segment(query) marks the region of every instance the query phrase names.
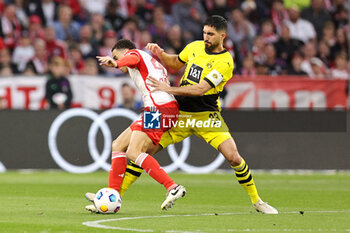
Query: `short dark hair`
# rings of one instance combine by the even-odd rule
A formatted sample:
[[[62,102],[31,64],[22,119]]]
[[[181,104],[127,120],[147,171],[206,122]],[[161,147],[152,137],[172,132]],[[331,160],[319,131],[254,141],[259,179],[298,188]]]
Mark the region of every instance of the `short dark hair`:
[[[128,83],[123,83],[122,86],[122,88],[126,87],[130,87],[131,88],[130,84]]]
[[[226,32],[227,30],[227,22],[225,18],[221,16],[217,15],[214,15],[210,16],[205,20],[204,25],[210,26],[213,27],[217,30],[222,30]]]
[[[118,40],[116,44],[114,46],[111,51],[113,51],[115,49],[136,49],[136,47],[134,43],[130,40],[126,39],[122,39]]]

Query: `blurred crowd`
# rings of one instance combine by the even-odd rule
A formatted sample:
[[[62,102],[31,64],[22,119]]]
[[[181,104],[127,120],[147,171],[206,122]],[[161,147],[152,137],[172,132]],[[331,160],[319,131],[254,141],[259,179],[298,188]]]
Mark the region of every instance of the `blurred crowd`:
[[[314,79],[331,79],[336,78],[349,79],[350,67],[349,57],[350,49],[349,43],[350,33],[350,2],[345,0],[128,0],[0,0],[0,77],[19,75],[33,75],[52,74],[52,64],[62,63],[64,68],[59,76],[68,77],[69,74],[96,75],[102,74],[106,77],[114,77],[122,74],[118,69],[105,69],[99,66],[95,58],[96,55],[104,56],[111,55],[111,49],[118,39],[125,38],[133,40],[139,49],[143,49],[148,42],[156,42],[169,53],[179,53],[190,41],[202,39],[202,25],[206,16],[215,14],[225,17],[228,21],[228,30],[225,46],[235,59],[235,73],[251,77],[262,75],[276,76],[281,75],[307,76]],[[168,68],[171,77],[177,77],[181,74]]]

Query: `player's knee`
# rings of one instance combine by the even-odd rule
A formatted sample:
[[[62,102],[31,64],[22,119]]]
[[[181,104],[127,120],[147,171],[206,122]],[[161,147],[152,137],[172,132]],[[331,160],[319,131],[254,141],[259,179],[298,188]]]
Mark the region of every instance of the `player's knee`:
[[[225,155],[226,160],[230,163],[231,166],[237,166],[241,163],[242,159],[238,152],[238,150],[234,150],[232,151],[231,151]]]
[[[131,160],[135,162],[135,161],[139,155],[140,154],[139,152],[134,150],[135,149],[129,148],[128,148],[126,152],[126,155],[127,159]]]
[[[119,144],[117,139],[115,139],[112,143],[112,151],[117,151],[117,152],[121,151],[118,145]]]

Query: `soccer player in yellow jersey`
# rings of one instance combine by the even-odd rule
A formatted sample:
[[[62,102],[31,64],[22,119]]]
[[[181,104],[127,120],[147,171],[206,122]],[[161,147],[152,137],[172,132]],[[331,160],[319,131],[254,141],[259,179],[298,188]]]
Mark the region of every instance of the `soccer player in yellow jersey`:
[[[171,144],[179,142],[188,137],[194,134],[203,139],[217,150],[221,152],[234,170],[238,181],[246,191],[250,197],[254,208],[259,212],[267,214],[278,214],[278,211],[273,207],[262,201],[258,194],[255,184],[248,166],[239,153],[236,145],[220,113],[219,94],[228,80],[232,78],[233,74],[234,64],[232,57],[224,47],[223,42],[226,36],[227,26],[227,22],[223,17],[214,15],[209,17],[205,22],[203,30],[203,40],[190,43],[185,48],[179,55],[174,55],[166,53],[157,44],[149,43],[146,48],[159,57],[162,63],[174,69],[179,69],[185,65],[187,66],[182,77],[180,87],[172,87],[168,86],[164,83],[151,78],[152,84],[156,91],[164,91],[169,93],[175,95],[180,107],[179,117],[178,121],[182,121],[182,116],[186,117],[191,116],[191,120],[204,121],[211,118],[219,121],[222,123],[219,129],[213,130],[206,130],[197,127],[183,128],[177,126],[164,133],[159,144],[158,151],[166,147]],[[123,181],[121,193],[124,193],[132,183],[143,171],[134,164],[129,164]]]

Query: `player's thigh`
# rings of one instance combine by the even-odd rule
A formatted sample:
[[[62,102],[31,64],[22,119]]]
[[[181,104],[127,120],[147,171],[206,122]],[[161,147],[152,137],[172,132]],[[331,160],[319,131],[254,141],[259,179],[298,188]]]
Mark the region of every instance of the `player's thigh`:
[[[112,151],[115,152],[126,152],[127,148],[128,147],[132,132],[132,131],[129,126],[128,128],[123,131],[117,138],[117,139],[114,140],[112,144]]]
[[[222,143],[229,139],[232,139],[232,137],[230,133],[228,132],[212,132],[198,131],[194,134],[198,137],[204,140],[205,141],[217,150]]]
[[[127,158],[132,160],[135,161],[136,159],[140,154],[140,153],[148,151],[149,149],[155,146],[153,142],[149,136],[144,132],[140,131],[132,131],[132,132],[128,148],[127,149],[126,154]]]
[[[223,143],[225,141],[229,139],[233,139],[226,124],[220,113],[221,112],[203,112],[195,114],[194,113],[194,117],[197,123],[199,121],[203,122],[202,127],[195,127],[194,129],[195,131],[195,135],[204,140],[216,149],[218,150],[219,145]]]
[[[174,144],[180,142],[193,134],[193,131],[191,129],[181,128],[177,126],[178,127],[174,127],[167,131],[163,133],[163,134],[159,143],[159,145],[162,147],[160,148],[165,148],[169,145]],[[156,151],[157,152],[160,150]]]

